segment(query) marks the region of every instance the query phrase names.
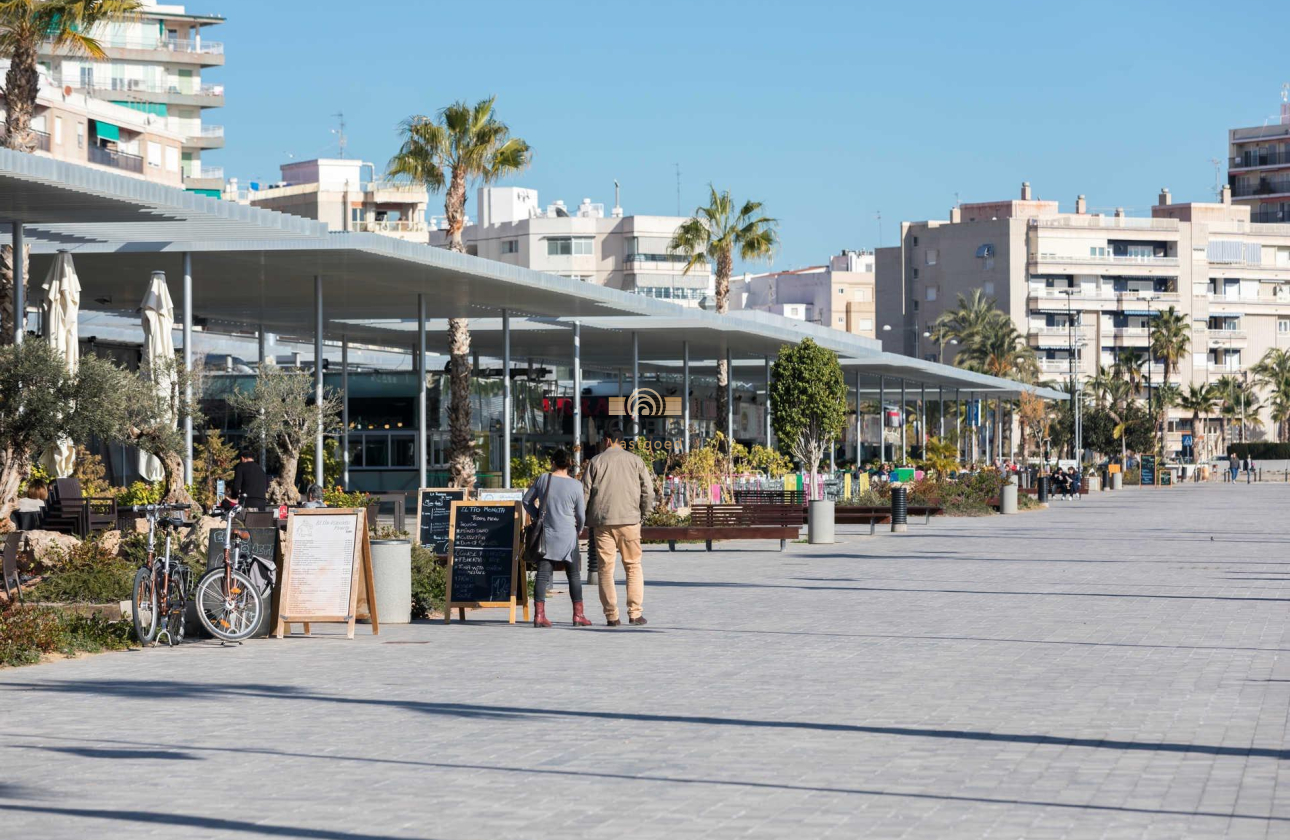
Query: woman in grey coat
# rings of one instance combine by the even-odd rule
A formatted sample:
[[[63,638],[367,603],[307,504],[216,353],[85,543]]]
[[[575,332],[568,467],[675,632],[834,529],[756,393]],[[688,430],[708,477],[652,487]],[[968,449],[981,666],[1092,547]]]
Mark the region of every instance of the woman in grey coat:
[[[524,508],[532,519],[542,518],[542,553],[544,559],[539,560],[535,588],[535,627],[551,627],[545,613],[545,598],[556,564],[565,569],[573,606],[573,625],[588,626],[592,623],[585,617],[581,587],[578,536],[585,523],[585,502],[581,482],[569,476],[572,459],[568,451],[561,449],[552,456],[552,471],[539,477],[527,491],[523,500]]]

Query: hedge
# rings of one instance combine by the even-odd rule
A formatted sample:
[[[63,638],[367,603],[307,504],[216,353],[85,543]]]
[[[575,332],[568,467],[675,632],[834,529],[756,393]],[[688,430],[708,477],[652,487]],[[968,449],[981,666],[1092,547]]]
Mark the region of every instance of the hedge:
[[[1228,446],[1228,452],[1235,451],[1239,457],[1244,458],[1248,456],[1253,458],[1256,462],[1260,460],[1290,460],[1290,443],[1264,442],[1235,443]]]

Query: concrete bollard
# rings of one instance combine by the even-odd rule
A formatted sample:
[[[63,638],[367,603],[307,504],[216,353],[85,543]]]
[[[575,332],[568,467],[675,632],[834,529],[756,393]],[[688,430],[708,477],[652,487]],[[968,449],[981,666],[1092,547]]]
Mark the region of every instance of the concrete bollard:
[[[1116,472],[1111,475],[1111,490],[1118,490],[1122,489],[1123,483],[1123,472]]]
[[[830,500],[812,500],[808,506],[808,543],[813,544],[831,544],[835,542],[835,517],[834,502]]]
[[[411,622],[411,540],[371,540],[371,554],[376,605],[376,614],[381,624],[405,624]]]
[[[1015,475],[1002,488],[1000,500],[1000,514],[1016,514],[1018,511],[1018,497],[1019,487]]]

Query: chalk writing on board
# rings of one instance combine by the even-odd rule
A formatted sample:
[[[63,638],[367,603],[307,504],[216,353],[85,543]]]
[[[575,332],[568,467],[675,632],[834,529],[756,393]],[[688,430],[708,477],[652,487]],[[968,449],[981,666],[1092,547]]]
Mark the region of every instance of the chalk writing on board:
[[[353,573],[354,549],[357,536],[357,518],[350,516],[298,516],[291,519],[291,572],[283,612],[291,615],[348,616]]]
[[[453,531],[453,558],[450,600],[456,602],[497,602],[509,600],[513,591],[515,524],[515,510],[513,506],[489,505],[458,505],[455,509],[455,521]]]
[[[465,492],[461,489],[422,489],[420,493],[419,528],[419,540],[422,545],[441,555],[446,554],[450,537],[450,511],[452,502],[465,500]]]

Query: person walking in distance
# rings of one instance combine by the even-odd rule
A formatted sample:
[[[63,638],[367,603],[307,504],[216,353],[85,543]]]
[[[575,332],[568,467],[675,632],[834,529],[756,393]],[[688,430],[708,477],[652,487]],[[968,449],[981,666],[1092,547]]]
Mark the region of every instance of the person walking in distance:
[[[620,626],[620,621],[614,577],[615,554],[621,554],[627,580],[627,610],[630,625],[644,625],[648,623],[642,614],[644,585],[641,563],[641,524],[646,513],[653,508],[655,500],[653,477],[643,460],[624,448],[622,430],[615,426],[605,433],[606,449],[588,462],[582,479],[587,498],[586,519],[588,527],[593,529],[596,553],[599,559],[599,595],[608,626]]]

